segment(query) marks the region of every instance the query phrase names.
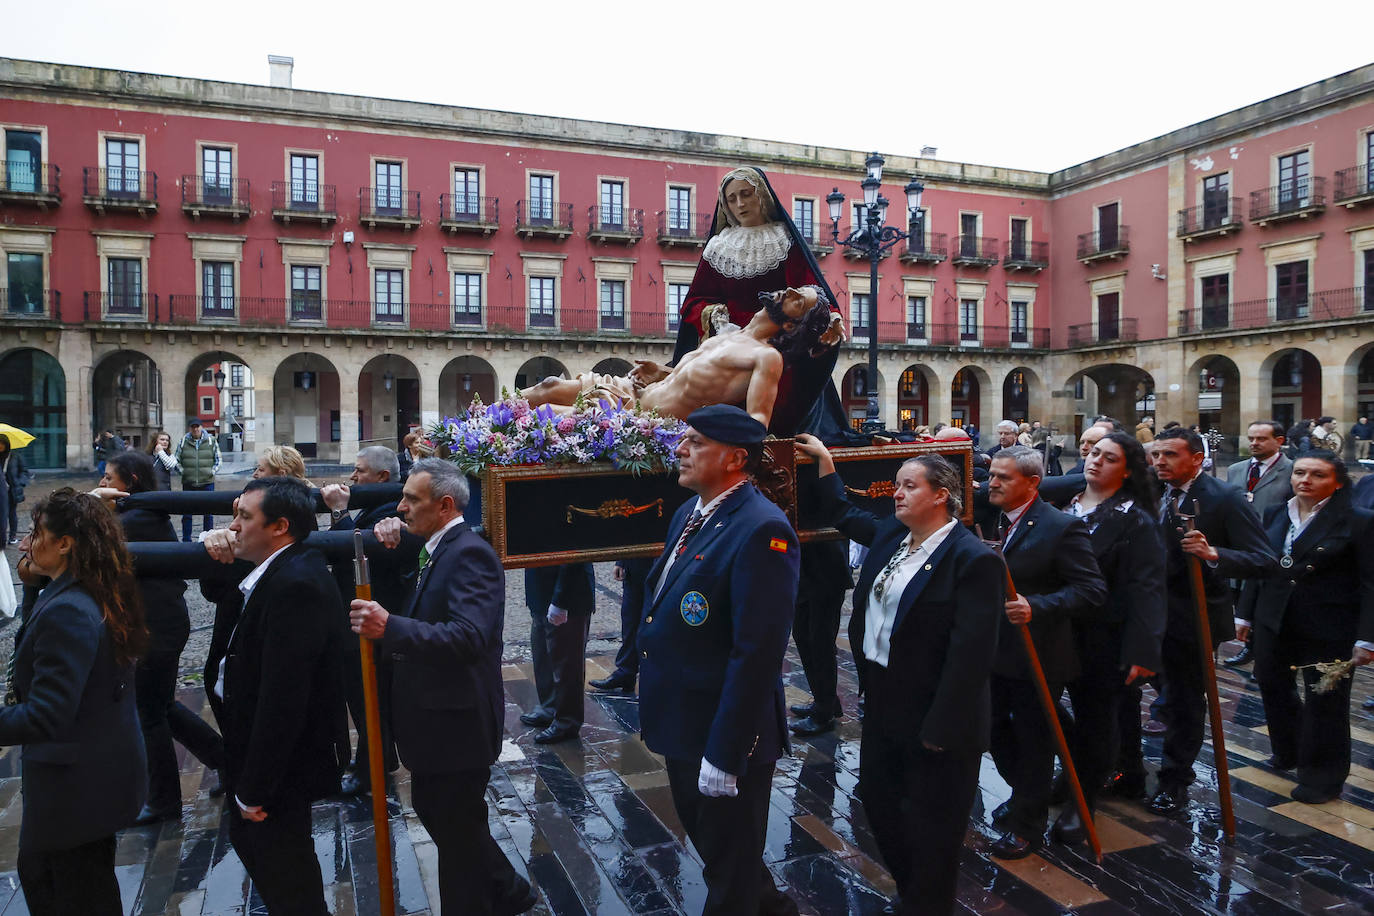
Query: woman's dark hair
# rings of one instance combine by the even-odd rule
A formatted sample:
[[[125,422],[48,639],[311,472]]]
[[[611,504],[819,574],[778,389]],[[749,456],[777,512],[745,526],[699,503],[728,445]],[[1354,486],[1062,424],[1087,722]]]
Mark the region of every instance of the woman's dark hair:
[[[1110,432],[1097,443],[1113,442],[1122,449],[1127,474],[1119,493],[1133,501],[1147,511],[1156,505],[1159,500],[1158,481],[1151,468],[1144,446],[1133,436],[1123,432]]]
[[[267,524],[283,518],[288,522],[288,533],[295,542],[303,540],[318,527],[315,516],[315,500],[311,487],[303,481],[294,477],[273,476],[250,480],[244,488],[243,493],[262,491],[261,511]]]
[[[67,488],[62,488],[39,500],[32,510],[31,517],[35,534],[42,530],[44,537],[72,537],[73,546],[68,558],[67,572],[100,606],[117,661],[122,664],[134,661],[143,653],[147,638],[143,609],[135,582],[131,558],[125,545],[122,529],[115,517],[96,497]]]
[[[128,494],[157,490],[157,486],[152,459],[146,453],[126,450],[107,459],[106,463],[107,471],[112,470],[124,481]]]
[[[0,449],[0,454],[8,452],[11,450],[11,443],[8,434],[0,434],[0,446],[3,446],[3,449]]]
[[[1332,469],[1341,488],[1349,488],[1352,482],[1346,465],[1342,459],[1334,453],[1328,450],[1314,450],[1302,454],[1296,458],[1294,462],[1309,459],[1315,459],[1327,463]]]

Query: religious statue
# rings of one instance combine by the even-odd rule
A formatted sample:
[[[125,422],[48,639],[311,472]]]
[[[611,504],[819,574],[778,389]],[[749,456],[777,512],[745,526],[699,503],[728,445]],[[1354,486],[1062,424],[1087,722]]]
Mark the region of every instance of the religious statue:
[[[699,347],[683,355],[671,369],[643,359],[624,377],[588,372],[571,379],[550,377],[522,393],[531,406],[572,407],[579,396],[613,398],[630,405],[682,419],[699,407],[712,404],[743,404],[747,411],[767,427],[774,415],[779,382],[789,360],[809,358],[811,353],[831,348],[823,342],[832,329],[828,298],[814,285],[759,295],[763,308],[749,316],[743,328],[726,327],[704,340]]]

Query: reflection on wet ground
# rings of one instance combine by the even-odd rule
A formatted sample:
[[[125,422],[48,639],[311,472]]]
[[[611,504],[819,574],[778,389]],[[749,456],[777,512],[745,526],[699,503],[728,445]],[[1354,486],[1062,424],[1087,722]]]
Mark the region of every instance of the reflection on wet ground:
[[[986,852],[993,835],[985,816],[1010,793],[986,760],[979,803],[971,822],[961,863],[959,900],[967,912],[1010,914],[1356,913],[1374,911],[1374,726],[1358,704],[1374,687],[1374,678],[1361,670],[1355,689],[1355,765],[1342,800],[1310,807],[1290,800],[1291,780],[1262,763],[1270,755],[1255,685],[1245,674],[1220,669],[1239,832],[1233,846],[1220,843],[1219,811],[1208,746],[1186,815],[1174,820],[1157,818],[1134,802],[1106,802],[1098,823],[1106,856],[1099,867],[1085,848],[1047,845],[1041,853],[1017,863],[996,863]],[[638,701],[622,695],[588,696],[587,723],[578,742],[538,747],[516,717],[534,700],[528,664],[507,664],[507,740],[488,792],[493,833],[512,861],[539,888],[538,914],[659,914],[699,912],[705,895],[700,865],[674,814],[661,762],[638,742]],[[846,717],[837,732],[794,744],[794,756],[780,762],[772,796],[765,860],[805,914],[880,914],[893,890],[856,796],[860,723]],[[117,872],[128,913],[210,916],[265,913],[230,845],[200,764],[183,760],[185,806],[181,822],[125,831],[118,845]],[[323,801],[314,811],[315,843],[335,916],[379,912],[370,808],[365,798]],[[391,783],[391,825],[399,913],[437,913],[436,854],[412,810],[408,777],[402,770]],[[20,812],[16,750],[0,755],[0,915],[27,913],[14,871]],[[785,673],[790,701],[806,699],[806,684],[793,652]],[[854,712],[855,679],[846,650],[840,688],[846,710]],[[597,656],[588,664],[588,678],[602,677],[611,659]],[[1159,739],[1151,738],[1146,753],[1157,764]],[[183,700],[199,706],[199,692],[187,688]]]

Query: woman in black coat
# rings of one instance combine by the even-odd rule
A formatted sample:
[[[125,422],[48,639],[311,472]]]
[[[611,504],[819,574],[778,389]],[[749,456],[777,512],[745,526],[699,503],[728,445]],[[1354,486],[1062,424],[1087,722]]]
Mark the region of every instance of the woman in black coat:
[[[178,578],[138,576],[137,583],[146,612],[149,637],[148,653],[138,664],[136,676],[139,717],[146,745],[149,790],[147,803],[136,820],[140,825],[180,818],[182,802],[179,771],[173,743],[174,738],[210,769],[218,770],[222,764],[223,746],[219,733],[175,699],[180,657],[190,634],[189,615],[183,595],[187,582]],[[127,494],[156,489],[152,459],[143,452],[125,451],[110,457],[100,485]],[[162,512],[114,504],[127,542],[176,542],[177,536],[168,514]]]
[[[112,916],[123,913],[115,870],[116,833],[133,822],[145,793],[144,758],[135,709],[133,667],[145,634],[129,558],[115,520],[94,497],[67,489],[56,491],[34,507],[32,533],[23,540],[27,557],[20,574],[51,579],[26,617],[17,636],[6,705],[0,706],[0,745],[22,744],[23,811],[16,866],[29,912],[38,916],[73,914]]]
[[[18,540],[18,504],[25,500],[25,488],[31,480],[31,475],[19,453],[11,447],[11,443],[8,434],[0,434],[0,475],[3,479],[3,489],[6,491],[4,501],[0,506],[0,511],[5,513],[4,524],[0,524],[0,531],[7,531],[7,537],[0,535],[0,546],[6,544],[16,544]]]
[[[1296,801],[1316,805],[1337,798],[1349,773],[1351,760],[1349,705],[1352,677],[1342,677],[1328,693],[1313,689],[1322,676],[1312,667],[1301,668],[1307,698],[1300,698],[1292,667],[1350,659],[1357,665],[1368,664],[1374,647],[1374,512],[1351,506],[1348,474],[1343,461],[1329,451],[1312,451],[1297,459],[1290,475],[1294,494],[1286,505],[1270,507],[1264,518],[1265,536],[1281,561],[1266,578],[1246,580],[1236,613],[1237,637],[1244,639],[1254,627],[1255,677],[1260,686],[1273,754],[1268,764],[1278,770],[1296,770],[1297,783],[1291,794]]]

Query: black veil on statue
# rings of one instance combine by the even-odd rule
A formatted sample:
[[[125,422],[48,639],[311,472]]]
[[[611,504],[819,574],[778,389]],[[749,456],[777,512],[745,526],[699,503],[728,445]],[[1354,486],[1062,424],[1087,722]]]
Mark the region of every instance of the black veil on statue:
[[[811,433],[828,445],[866,444],[868,438],[855,432],[848,423],[832,377],[840,348],[838,344],[819,355],[792,365],[794,396],[811,406],[795,431]],[[768,194],[768,208],[771,219],[783,224],[792,245],[796,247],[829,303],[837,305],[837,301],[824,276],[806,239],[801,236],[787,209],[783,207],[765,172],[758,167],[750,167],[761,177]],[[671,365],[676,365],[681,358],[700,344],[700,336],[693,322],[680,322]],[[718,184],[716,202],[707,242],[728,224]]]

